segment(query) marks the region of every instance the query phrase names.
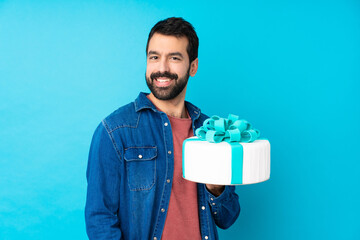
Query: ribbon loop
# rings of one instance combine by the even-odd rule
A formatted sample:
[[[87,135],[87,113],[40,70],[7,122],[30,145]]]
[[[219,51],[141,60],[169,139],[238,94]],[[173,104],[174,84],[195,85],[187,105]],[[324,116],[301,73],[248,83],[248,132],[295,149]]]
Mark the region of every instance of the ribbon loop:
[[[252,142],[256,140],[260,135],[260,131],[252,128],[252,125],[248,121],[244,120],[239,120],[238,116],[233,114],[229,114],[228,119],[219,117],[215,115],[205,120],[202,126],[195,131],[196,136],[197,136],[201,139],[214,143],[218,143],[223,141],[230,142]]]
[[[241,134],[240,130],[236,128],[237,129],[229,130],[226,132],[229,133],[229,142],[239,142],[241,139]]]
[[[243,140],[243,142],[251,142],[257,139],[258,137],[258,133],[253,129],[249,129],[251,130],[246,130],[243,132],[242,132],[241,136]]]

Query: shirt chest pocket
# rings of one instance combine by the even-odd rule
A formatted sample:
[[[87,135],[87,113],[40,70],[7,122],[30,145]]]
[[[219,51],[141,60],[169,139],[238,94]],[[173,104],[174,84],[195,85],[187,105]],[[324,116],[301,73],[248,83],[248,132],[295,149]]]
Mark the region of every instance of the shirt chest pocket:
[[[152,188],[155,183],[156,160],[157,154],[157,147],[130,147],[125,149],[124,156],[126,163],[127,178],[129,187],[131,191],[135,191],[148,190]]]

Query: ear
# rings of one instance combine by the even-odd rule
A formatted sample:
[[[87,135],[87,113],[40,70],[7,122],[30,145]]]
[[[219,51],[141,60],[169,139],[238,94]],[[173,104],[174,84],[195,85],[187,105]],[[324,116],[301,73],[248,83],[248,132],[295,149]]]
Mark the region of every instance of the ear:
[[[196,59],[192,61],[190,67],[190,71],[189,73],[191,77],[194,77],[198,69],[198,58],[196,58]]]

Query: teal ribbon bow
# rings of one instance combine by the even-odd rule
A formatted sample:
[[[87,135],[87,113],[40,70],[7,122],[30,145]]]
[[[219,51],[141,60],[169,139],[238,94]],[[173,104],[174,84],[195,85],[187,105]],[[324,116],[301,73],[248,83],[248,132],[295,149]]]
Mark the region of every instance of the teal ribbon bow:
[[[223,141],[228,142],[252,142],[256,140],[260,135],[260,131],[256,129],[253,129],[251,124],[245,120],[239,120],[238,116],[233,114],[229,114],[228,119],[219,117],[215,115],[205,120],[202,126],[195,131],[196,136],[197,136],[201,139],[214,143],[218,143]]]

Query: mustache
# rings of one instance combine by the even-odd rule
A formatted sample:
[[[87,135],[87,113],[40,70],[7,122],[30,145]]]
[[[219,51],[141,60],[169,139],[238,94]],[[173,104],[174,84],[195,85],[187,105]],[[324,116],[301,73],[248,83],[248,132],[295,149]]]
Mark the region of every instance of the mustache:
[[[178,79],[178,75],[174,73],[171,73],[167,71],[163,72],[156,72],[151,74],[150,76],[151,80],[153,80],[157,78],[164,77],[171,79],[177,80]]]

